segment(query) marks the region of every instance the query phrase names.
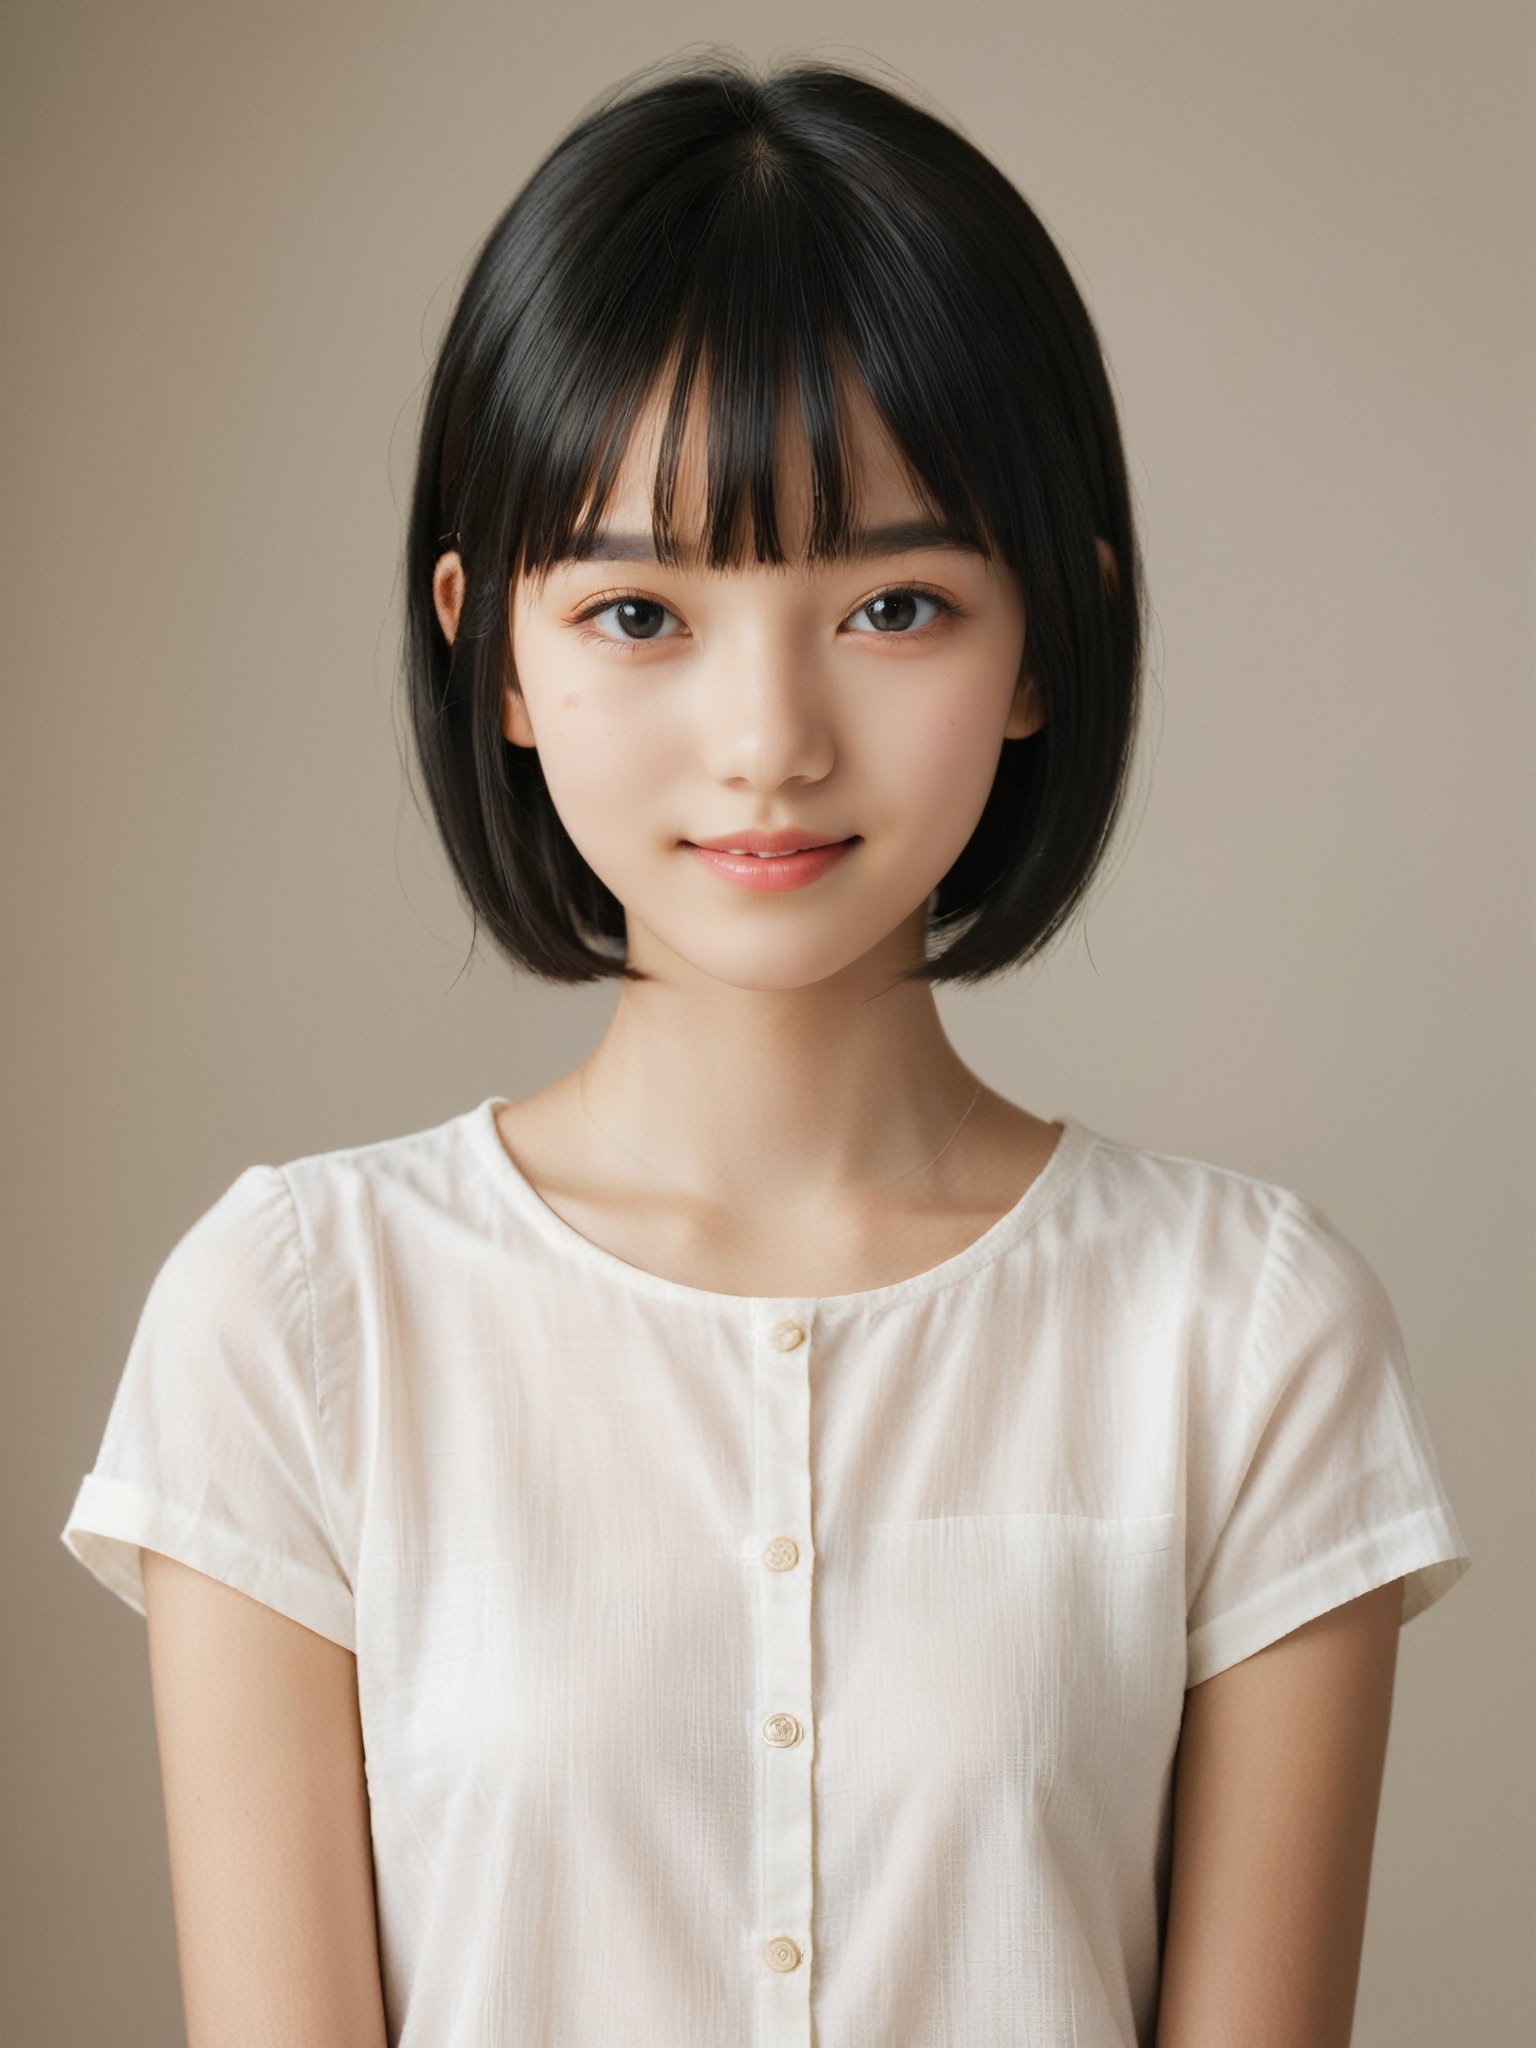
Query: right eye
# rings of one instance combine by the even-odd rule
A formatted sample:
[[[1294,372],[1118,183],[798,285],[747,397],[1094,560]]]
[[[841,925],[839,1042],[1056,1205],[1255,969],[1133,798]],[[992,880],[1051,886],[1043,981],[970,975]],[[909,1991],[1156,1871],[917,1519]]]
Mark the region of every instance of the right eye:
[[[594,630],[583,634],[582,638],[613,647],[677,635],[662,633],[663,620],[677,617],[658,601],[636,593],[623,593],[607,597],[578,615],[577,624],[592,624],[612,613],[620,630],[616,633]]]

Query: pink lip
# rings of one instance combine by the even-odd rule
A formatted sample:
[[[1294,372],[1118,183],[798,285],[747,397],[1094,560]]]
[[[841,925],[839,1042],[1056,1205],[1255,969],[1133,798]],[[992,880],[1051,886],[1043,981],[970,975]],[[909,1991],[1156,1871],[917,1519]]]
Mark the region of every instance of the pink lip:
[[[803,886],[829,870],[851,849],[855,841],[849,840],[766,859],[751,854],[738,855],[688,844],[687,848],[704,864],[734,886],[757,892],[779,892]]]

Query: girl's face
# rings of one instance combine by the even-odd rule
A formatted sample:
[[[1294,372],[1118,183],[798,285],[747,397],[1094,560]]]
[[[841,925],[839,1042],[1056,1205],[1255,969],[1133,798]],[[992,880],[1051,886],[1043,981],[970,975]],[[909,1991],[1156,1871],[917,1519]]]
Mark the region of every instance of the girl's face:
[[[994,778],[1003,739],[1030,735],[1044,722],[1034,685],[1022,675],[1026,623],[1018,583],[1005,566],[929,533],[879,530],[930,524],[867,398],[854,392],[848,453],[859,528],[870,532],[868,551],[832,565],[799,563],[810,514],[810,468],[803,437],[781,449],[777,478],[780,537],[792,567],[660,567],[650,547],[650,493],[663,417],[657,404],[640,420],[610,503],[597,558],[558,564],[541,584],[519,579],[509,594],[512,674],[503,702],[503,730],[512,743],[537,747],[550,794],[574,844],[626,909],[629,962],[675,980],[695,973],[739,988],[785,990],[813,985],[861,963],[902,968],[922,959],[927,899],[972,835]],[[855,844],[803,886],[767,891],[737,886],[691,850],[690,842],[781,826]],[[675,525],[687,555],[703,527],[703,423],[698,390],[676,482]]]

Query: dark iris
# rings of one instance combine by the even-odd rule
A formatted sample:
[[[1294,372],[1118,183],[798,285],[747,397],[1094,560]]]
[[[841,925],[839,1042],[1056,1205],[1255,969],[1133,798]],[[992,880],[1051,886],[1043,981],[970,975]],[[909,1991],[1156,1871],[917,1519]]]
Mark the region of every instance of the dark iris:
[[[655,636],[665,615],[665,608],[655,601],[636,598],[618,601],[614,607],[627,637],[642,639]]]
[[[901,630],[911,625],[918,600],[914,592],[894,592],[877,597],[865,607],[866,614],[880,630]]]

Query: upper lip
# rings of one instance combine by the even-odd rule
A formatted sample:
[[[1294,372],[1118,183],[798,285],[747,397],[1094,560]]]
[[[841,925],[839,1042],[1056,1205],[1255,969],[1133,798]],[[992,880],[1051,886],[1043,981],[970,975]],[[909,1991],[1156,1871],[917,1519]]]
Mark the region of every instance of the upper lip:
[[[753,852],[783,853],[840,843],[842,838],[854,835],[828,835],[809,828],[786,827],[773,830],[744,829],[686,843],[698,847],[713,850],[741,849]]]

